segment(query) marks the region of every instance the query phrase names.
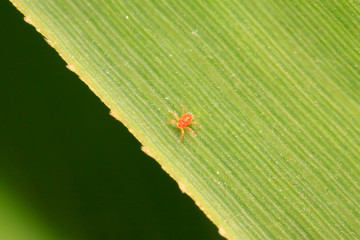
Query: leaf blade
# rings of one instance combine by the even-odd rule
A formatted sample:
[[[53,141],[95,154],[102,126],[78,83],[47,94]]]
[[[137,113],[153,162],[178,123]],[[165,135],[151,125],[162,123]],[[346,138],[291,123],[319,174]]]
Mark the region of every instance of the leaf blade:
[[[359,71],[354,67],[360,58],[356,53],[356,20],[349,12],[356,12],[356,5],[347,5],[346,14],[335,3],[327,5],[320,3],[305,6],[300,3],[280,2],[282,8],[270,1],[242,4],[232,1],[214,3],[186,1],[174,3],[167,1],[110,2],[106,4],[95,1],[53,1],[44,3],[18,0],[13,2],[28,16],[75,71],[143,144],[147,150],[186,191],[229,238],[273,239],[278,238],[339,238],[360,235],[357,229],[359,188],[356,184],[359,177],[359,91]],[[180,104],[185,105],[201,125],[196,139],[187,134],[181,144],[177,143],[179,131],[165,124],[171,117],[169,110],[181,111]]]

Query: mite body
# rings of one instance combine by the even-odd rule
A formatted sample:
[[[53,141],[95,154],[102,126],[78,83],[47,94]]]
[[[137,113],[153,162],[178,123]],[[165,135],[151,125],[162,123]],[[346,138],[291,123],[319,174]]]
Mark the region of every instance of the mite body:
[[[179,140],[179,142],[181,141],[184,135],[185,131],[185,129],[187,129],[193,133],[195,135],[197,134],[189,127],[187,126],[190,124],[197,124],[200,128],[200,126],[197,122],[193,121],[193,115],[185,112],[185,108],[182,104],[181,106],[183,111],[183,115],[179,118],[177,114],[175,112],[171,111],[169,112],[172,113],[176,118],[176,120],[173,119],[168,122],[168,124],[172,123],[172,122],[176,124],[176,127],[180,129],[181,131],[181,136]]]

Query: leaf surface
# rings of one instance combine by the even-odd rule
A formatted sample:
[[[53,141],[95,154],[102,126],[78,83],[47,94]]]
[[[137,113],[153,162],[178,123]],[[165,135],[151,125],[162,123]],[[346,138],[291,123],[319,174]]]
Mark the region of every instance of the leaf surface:
[[[360,130],[359,85],[359,6],[358,2],[251,1],[147,1],[84,1],[58,0],[46,1],[12,0],[28,21],[36,27],[67,62],[69,66],[111,110],[112,114],[124,124],[144,146],[143,150],[158,161],[165,170],[178,182],[181,189],[191,196],[212,221],[220,228],[220,233],[230,239],[360,239],[359,221],[360,171],[359,134]],[[196,138],[187,129],[182,143],[178,142],[180,130],[166,122],[175,117],[168,112],[172,109],[180,115],[183,104],[201,126],[190,125],[197,134]]]

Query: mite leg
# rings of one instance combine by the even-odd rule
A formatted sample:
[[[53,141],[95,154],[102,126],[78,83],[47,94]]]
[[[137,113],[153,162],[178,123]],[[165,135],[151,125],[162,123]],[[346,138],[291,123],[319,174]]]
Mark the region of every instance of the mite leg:
[[[194,132],[196,131],[194,131],[189,127],[184,127],[187,129],[192,132],[195,136],[198,135]]]
[[[186,114],[185,109],[185,108],[182,104],[181,106],[183,111],[183,115]]]
[[[173,120],[171,120],[167,123],[170,124],[171,122],[175,122],[173,123],[177,124],[177,121]]]
[[[184,130],[185,129],[181,128],[181,136],[179,140],[180,143],[184,135]]]
[[[199,126],[200,128],[200,124],[194,121],[191,121],[191,124],[195,124]]]
[[[168,111],[175,116],[178,121],[179,119],[178,115],[174,112],[172,111]]]

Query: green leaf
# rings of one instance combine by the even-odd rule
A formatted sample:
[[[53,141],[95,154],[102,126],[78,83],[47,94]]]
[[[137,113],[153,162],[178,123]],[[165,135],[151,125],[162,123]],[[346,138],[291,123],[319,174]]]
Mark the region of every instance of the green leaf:
[[[9,191],[8,187],[0,181],[0,191],[1,195],[0,200],[0,239],[15,240],[15,239],[28,240],[36,240],[40,239],[45,240],[52,240],[63,239],[59,237],[53,237],[62,234],[57,233],[55,234],[53,230],[50,230],[48,224],[44,224],[34,212],[29,210],[29,206],[23,201],[19,201],[19,196],[16,196],[13,192]]]
[[[11,0],[17,7],[68,63],[71,70],[77,73],[111,110],[113,115],[123,123],[143,145],[143,150],[158,161],[161,165],[178,183],[182,191],[190,195],[211,220],[218,226],[222,235],[230,239],[360,239],[359,221],[360,209],[360,166],[359,135],[360,131],[359,80],[359,3],[352,1],[305,2],[301,1],[165,1],[113,1],[57,0],[47,1]],[[183,104],[201,126],[190,125],[197,134],[196,138],[187,129],[183,140],[179,144],[180,130],[166,122],[175,117],[168,111],[180,112]]]

